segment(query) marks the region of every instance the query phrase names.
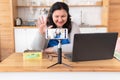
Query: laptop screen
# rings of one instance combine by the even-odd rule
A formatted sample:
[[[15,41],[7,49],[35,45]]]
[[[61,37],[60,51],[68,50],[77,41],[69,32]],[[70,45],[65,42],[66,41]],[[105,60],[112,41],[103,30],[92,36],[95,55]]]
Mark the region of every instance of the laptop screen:
[[[117,38],[118,34],[119,33],[114,32],[112,33],[91,33],[75,34],[74,37],[74,41],[73,48],[72,59],[70,60],[75,61],[83,61],[94,60],[109,59],[113,58],[113,56],[115,48]]]

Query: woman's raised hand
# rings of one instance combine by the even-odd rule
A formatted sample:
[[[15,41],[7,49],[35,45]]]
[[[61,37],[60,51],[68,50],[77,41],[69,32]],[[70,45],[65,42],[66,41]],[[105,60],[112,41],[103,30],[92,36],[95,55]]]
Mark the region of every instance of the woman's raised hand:
[[[42,17],[38,19],[37,24],[36,24],[39,29],[39,31],[41,34],[45,34],[45,31],[47,27],[46,22],[47,22],[43,17],[42,15]]]
[[[47,24],[47,19],[43,18],[43,15],[42,17],[38,19],[37,24],[36,24],[39,29],[39,31],[41,34],[45,34],[46,29],[48,28],[52,28],[53,26],[52,25],[48,27],[47,28],[46,22]]]

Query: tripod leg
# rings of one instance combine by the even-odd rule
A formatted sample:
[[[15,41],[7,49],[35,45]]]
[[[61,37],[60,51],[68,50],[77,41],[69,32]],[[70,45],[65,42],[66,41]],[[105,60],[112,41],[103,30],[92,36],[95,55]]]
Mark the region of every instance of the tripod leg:
[[[73,68],[69,65],[64,63],[62,63],[62,51],[61,44],[61,40],[59,40],[58,49],[58,62],[46,68],[48,68],[52,67],[58,64],[62,64],[68,67]]]
[[[52,65],[48,67],[46,68],[48,68],[52,67],[58,64],[59,63],[56,63]]]

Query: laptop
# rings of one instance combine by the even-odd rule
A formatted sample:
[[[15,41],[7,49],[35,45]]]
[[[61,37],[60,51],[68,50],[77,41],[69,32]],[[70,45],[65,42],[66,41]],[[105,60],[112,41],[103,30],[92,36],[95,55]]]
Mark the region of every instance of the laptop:
[[[65,57],[69,59],[69,60],[74,62],[79,61],[85,61],[96,60],[111,59],[113,58],[115,48],[116,44],[117,36],[118,38],[118,33],[116,32],[109,32],[107,33],[85,33],[75,34],[74,36],[73,51],[72,53],[66,54],[65,53]]]

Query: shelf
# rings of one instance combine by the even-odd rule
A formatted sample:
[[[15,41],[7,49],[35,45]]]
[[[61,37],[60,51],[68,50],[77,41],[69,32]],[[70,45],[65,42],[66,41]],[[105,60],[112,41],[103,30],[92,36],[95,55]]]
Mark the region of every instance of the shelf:
[[[88,27],[92,28],[97,27],[95,28],[104,27],[108,27],[104,25],[80,25],[81,28],[88,28]]]
[[[103,5],[69,5],[69,7],[101,7]],[[36,8],[50,8],[52,6],[16,6],[19,8],[27,8],[31,7]]]
[[[101,7],[103,5],[68,5],[71,7]]]
[[[69,5],[69,7],[98,7],[103,6],[103,2],[102,1],[98,1],[98,2],[95,3],[97,4],[86,4],[88,3],[84,4],[74,5]],[[28,5],[30,6],[20,5],[16,7],[25,8],[31,7],[38,8],[48,8],[52,6],[47,6],[43,5],[39,6],[35,5],[37,6],[33,5],[33,6]]]
[[[79,5],[69,5],[69,7],[98,7],[102,6],[102,2],[98,2],[95,4],[91,4]],[[38,8],[48,8],[52,6],[30,6],[20,5],[16,7],[21,8],[27,8],[31,7]]]
[[[35,26],[16,26],[13,28],[38,28]]]
[[[108,26],[102,25],[93,25],[85,26],[87,25],[83,26],[85,25],[81,26],[79,26],[83,28],[88,27],[106,27]],[[38,28],[35,26],[16,26],[13,28]]]

